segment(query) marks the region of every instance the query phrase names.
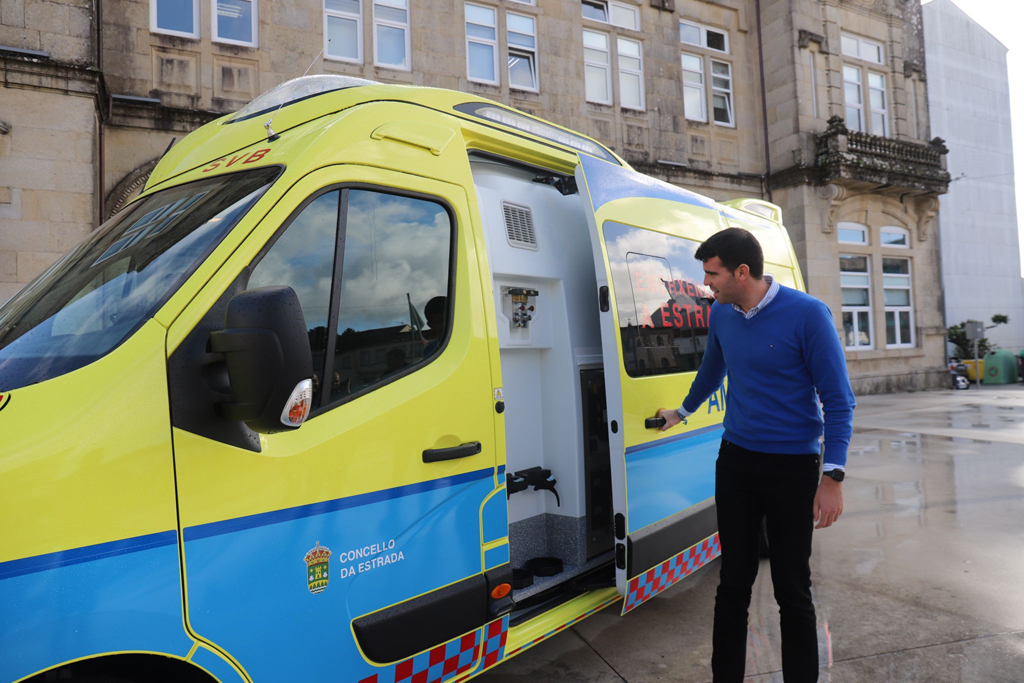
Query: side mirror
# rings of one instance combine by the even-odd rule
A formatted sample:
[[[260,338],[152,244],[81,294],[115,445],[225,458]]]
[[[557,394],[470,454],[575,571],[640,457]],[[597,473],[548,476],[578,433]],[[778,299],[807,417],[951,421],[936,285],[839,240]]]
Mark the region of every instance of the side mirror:
[[[262,433],[274,433],[298,428],[309,412],[312,402],[312,358],[306,325],[299,300],[293,289],[286,286],[273,286],[244,291],[234,296],[228,304],[224,329],[210,334],[210,351],[224,355],[233,401],[218,404],[219,413],[227,419],[242,421],[252,430]]]

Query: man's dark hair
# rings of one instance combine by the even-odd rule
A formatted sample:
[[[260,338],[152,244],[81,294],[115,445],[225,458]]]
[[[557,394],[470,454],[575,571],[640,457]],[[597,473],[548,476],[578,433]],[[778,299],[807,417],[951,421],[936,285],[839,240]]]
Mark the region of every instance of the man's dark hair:
[[[739,228],[731,227],[714,234],[699,246],[695,254],[695,259],[705,262],[712,258],[717,256],[728,271],[732,274],[742,264],[748,265],[752,278],[761,279],[764,271],[764,260],[762,248],[756,238],[749,231]]]

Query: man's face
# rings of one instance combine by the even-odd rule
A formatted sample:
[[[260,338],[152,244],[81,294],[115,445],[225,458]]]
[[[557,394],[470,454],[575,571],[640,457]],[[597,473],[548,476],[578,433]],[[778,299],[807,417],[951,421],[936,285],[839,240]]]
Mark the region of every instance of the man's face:
[[[736,277],[722,263],[719,257],[715,256],[704,262],[704,285],[711,289],[717,302],[722,304],[737,303],[738,289]]]

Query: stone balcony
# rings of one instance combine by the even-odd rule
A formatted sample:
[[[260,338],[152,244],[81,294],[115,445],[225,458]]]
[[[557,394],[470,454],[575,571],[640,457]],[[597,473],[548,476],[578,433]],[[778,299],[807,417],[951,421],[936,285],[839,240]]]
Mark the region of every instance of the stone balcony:
[[[945,157],[948,151],[942,139],[936,138],[926,144],[877,136],[848,130],[842,117],[834,116],[829,121],[825,133],[815,136],[816,152],[814,164],[815,181],[820,184],[832,183],[855,186],[872,185],[877,190],[938,194],[945,194],[951,177],[946,170]]]

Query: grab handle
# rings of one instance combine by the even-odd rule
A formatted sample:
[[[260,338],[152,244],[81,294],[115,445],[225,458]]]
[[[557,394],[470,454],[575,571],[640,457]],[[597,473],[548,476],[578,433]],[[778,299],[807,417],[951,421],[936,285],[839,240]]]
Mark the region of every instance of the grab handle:
[[[666,422],[665,418],[661,417],[653,417],[645,419],[645,429],[659,429],[664,426]]]
[[[422,454],[422,462],[429,463],[468,457],[478,454],[483,450],[480,442],[470,442],[454,447],[424,450]]]

